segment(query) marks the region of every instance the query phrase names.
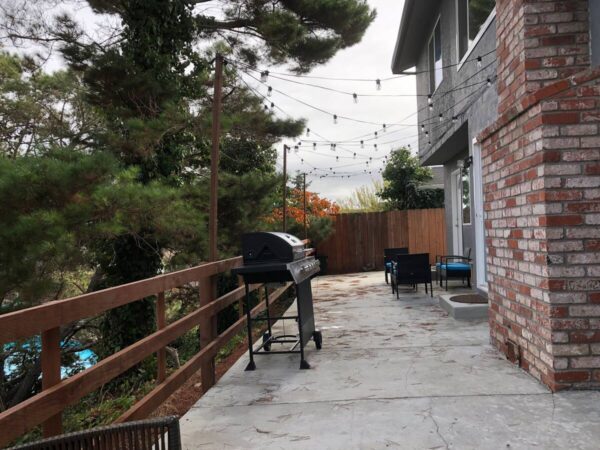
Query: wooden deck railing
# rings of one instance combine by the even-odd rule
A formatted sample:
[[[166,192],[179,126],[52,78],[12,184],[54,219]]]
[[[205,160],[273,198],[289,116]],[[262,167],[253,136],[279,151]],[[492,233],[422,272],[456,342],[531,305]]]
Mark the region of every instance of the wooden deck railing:
[[[41,360],[42,374],[42,392],[0,413],[0,448],[39,424],[43,424],[44,436],[50,436],[62,433],[62,410],[71,405],[153,354],[157,354],[157,386],[120,417],[119,422],[145,418],[160,405],[196,371],[201,370],[203,389],[207,389],[215,383],[214,359],[219,349],[244,327],[247,318],[243,315],[226,330],[217,336],[216,317],[218,312],[237,301],[241,303],[246,288],[240,287],[218,298],[214,298],[215,276],[241,265],[242,257],[235,258],[204,264],[191,268],[63,300],[55,301],[0,316],[0,345],[41,334],[42,340]],[[157,295],[156,308],[157,331],[95,364],[91,367],[71,377],[61,380],[60,347],[60,327],[154,295]],[[165,346],[196,326],[200,326],[201,344],[200,351],[167,378]],[[165,292],[190,283],[199,283],[199,308],[176,321],[167,325],[166,316]],[[289,283],[269,294],[270,301],[276,300],[290,287]],[[252,315],[257,314],[265,308],[264,300],[252,310]],[[251,285],[251,291],[257,290],[261,285]]]

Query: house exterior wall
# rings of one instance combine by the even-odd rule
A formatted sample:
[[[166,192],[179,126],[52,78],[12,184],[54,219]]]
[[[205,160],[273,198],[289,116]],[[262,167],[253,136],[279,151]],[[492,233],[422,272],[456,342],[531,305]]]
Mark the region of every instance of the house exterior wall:
[[[589,18],[591,33],[591,50],[592,64],[595,66],[600,66],[600,2],[593,0],[589,2]]]
[[[591,69],[588,5],[597,1],[497,0],[497,16],[499,119],[478,136],[482,144],[485,221],[490,312],[490,330],[492,343],[509,358],[554,390],[569,388],[600,388],[600,69]]]
[[[458,160],[467,158],[472,152],[472,140],[480,131],[497,117],[498,99],[495,80],[497,63],[495,54],[496,40],[496,31],[495,18],[491,19],[478,40],[459,66],[457,26],[457,0],[444,0],[439,3],[438,10],[431,13],[431,22],[425,25],[431,35],[439,17],[441,28],[442,42],[443,80],[432,95],[433,110],[429,109],[427,96],[430,92],[430,75],[428,71],[428,39],[420,43],[421,50],[416,67],[417,73],[417,97],[419,132],[419,157],[423,165],[443,164],[445,174],[446,222],[448,253],[453,253],[454,243],[454,220],[451,205],[451,199],[455,194],[452,190],[451,174],[456,170]],[[477,280],[476,247],[474,228],[475,210],[482,207],[474,204],[474,196],[471,194],[471,224],[462,226],[461,235],[464,249],[470,248],[473,261],[472,279]],[[438,121],[440,112],[444,115],[443,122]],[[476,60],[481,55],[481,66]],[[421,130],[421,124],[425,124],[425,130]],[[474,186],[472,175],[470,187]],[[492,83],[488,87],[488,78]]]

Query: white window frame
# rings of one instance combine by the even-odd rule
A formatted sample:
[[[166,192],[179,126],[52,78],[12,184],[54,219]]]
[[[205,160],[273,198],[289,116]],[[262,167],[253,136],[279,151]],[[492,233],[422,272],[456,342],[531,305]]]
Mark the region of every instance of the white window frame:
[[[483,197],[482,165],[481,152],[481,145],[473,138],[471,155],[473,159],[472,168],[472,179],[473,209],[475,232],[475,248],[476,274],[477,278],[476,283],[477,288],[485,292],[488,292],[487,276],[484,223],[485,215]]]
[[[463,66],[465,62],[471,54],[495,18],[496,16],[496,7],[494,7],[490,14],[484,23],[481,27],[478,33],[473,41],[468,47],[465,53],[458,63],[457,68],[458,72]],[[460,27],[459,6],[458,2],[463,0],[455,0],[456,34],[456,53],[458,58],[460,51]],[[469,24],[467,22],[467,37],[469,33],[468,28]]]
[[[443,81],[444,77],[443,70],[443,59],[442,49],[440,49],[440,54],[442,63],[441,78],[439,84],[436,85],[435,75],[436,71],[435,64],[435,31],[438,25],[440,26],[440,46],[442,41],[441,22],[441,13],[435,22],[431,33],[427,42],[427,49],[428,57],[427,62],[429,74],[429,88],[431,91],[430,94],[433,95],[441,85]],[[433,39],[434,47],[434,53],[432,56],[430,53],[431,43]],[[433,71],[430,65],[430,58],[433,62]],[[431,90],[432,85],[435,89]],[[431,82],[433,77],[433,83]]]

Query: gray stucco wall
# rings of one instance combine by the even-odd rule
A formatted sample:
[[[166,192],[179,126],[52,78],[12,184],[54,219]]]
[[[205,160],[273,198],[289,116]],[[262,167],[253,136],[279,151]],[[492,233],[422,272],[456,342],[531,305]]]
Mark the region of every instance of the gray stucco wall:
[[[427,138],[420,128],[419,155],[423,165],[444,164],[446,207],[446,231],[449,254],[453,251],[452,190],[452,174],[457,168],[457,161],[468,157],[472,152],[473,138],[497,118],[498,97],[495,83],[497,65],[495,61],[496,35],[495,17],[491,22],[462,65],[458,66],[457,18],[455,0],[442,0],[439,9],[431,14],[431,23],[423,25],[432,31],[438,17],[441,17],[442,49],[443,66],[454,65],[444,69],[442,82],[433,95],[434,111],[429,111],[427,95],[429,91],[428,54],[428,41],[415,45],[421,45],[422,49],[417,66],[417,81],[419,119],[419,125],[425,123],[430,134]],[[473,212],[470,225],[464,225],[462,230],[463,250],[470,247],[473,260],[473,270],[476,271],[475,229],[475,217]],[[471,212],[475,211],[473,191],[476,187],[471,176]],[[479,68],[475,59],[482,55],[482,64]],[[440,112],[444,114],[444,122],[440,124],[439,117]],[[457,115],[458,121],[454,124],[450,118]],[[492,79],[492,86],[487,86],[487,78]],[[473,281],[478,274],[473,273]],[[432,145],[427,145],[430,138]]]
[[[589,11],[591,34],[591,48],[592,64],[596,66],[600,66],[600,0],[589,0]]]
[[[454,146],[444,149],[444,145],[469,117],[477,116],[487,125],[495,119],[497,114],[497,100],[481,104],[476,114],[464,113],[472,108],[471,103],[486,91],[496,92],[495,86],[496,68],[495,56],[496,34],[495,20],[493,20],[473,49],[462,66],[455,66],[458,62],[456,0],[442,0],[438,11],[432,12],[430,24],[423,24],[432,31],[438,17],[441,17],[442,49],[443,66],[455,65],[444,69],[442,82],[433,94],[433,112],[428,109],[429,80],[428,65],[428,41],[414,44],[422,47],[416,70],[421,73],[417,77],[417,93],[421,95],[417,101],[419,112],[418,116],[419,126],[419,154],[424,165],[442,164],[453,158],[459,150]],[[429,138],[422,132],[420,126],[423,122],[430,134]],[[479,55],[484,55],[481,68],[475,60]],[[439,113],[444,114],[444,123],[439,122]],[[489,88],[486,82],[489,77],[494,84]],[[458,116],[458,123],[452,123],[452,116]],[[432,145],[427,145],[430,138]]]

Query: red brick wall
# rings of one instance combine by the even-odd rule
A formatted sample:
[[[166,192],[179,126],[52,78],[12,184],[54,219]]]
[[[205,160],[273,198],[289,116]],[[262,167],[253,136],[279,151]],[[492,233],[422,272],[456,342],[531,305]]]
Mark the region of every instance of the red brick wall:
[[[486,238],[488,258],[491,340],[501,351],[554,390],[571,387],[600,388],[600,70],[589,70],[587,1],[550,1],[500,0],[497,1],[499,120],[481,134],[482,148]]]
[[[499,112],[502,113],[526,94],[534,92],[542,87],[559,79],[563,79],[589,66],[589,26],[587,10],[588,1],[574,0],[559,1],[547,0],[497,0],[497,34],[499,38],[497,47],[498,67]]]

